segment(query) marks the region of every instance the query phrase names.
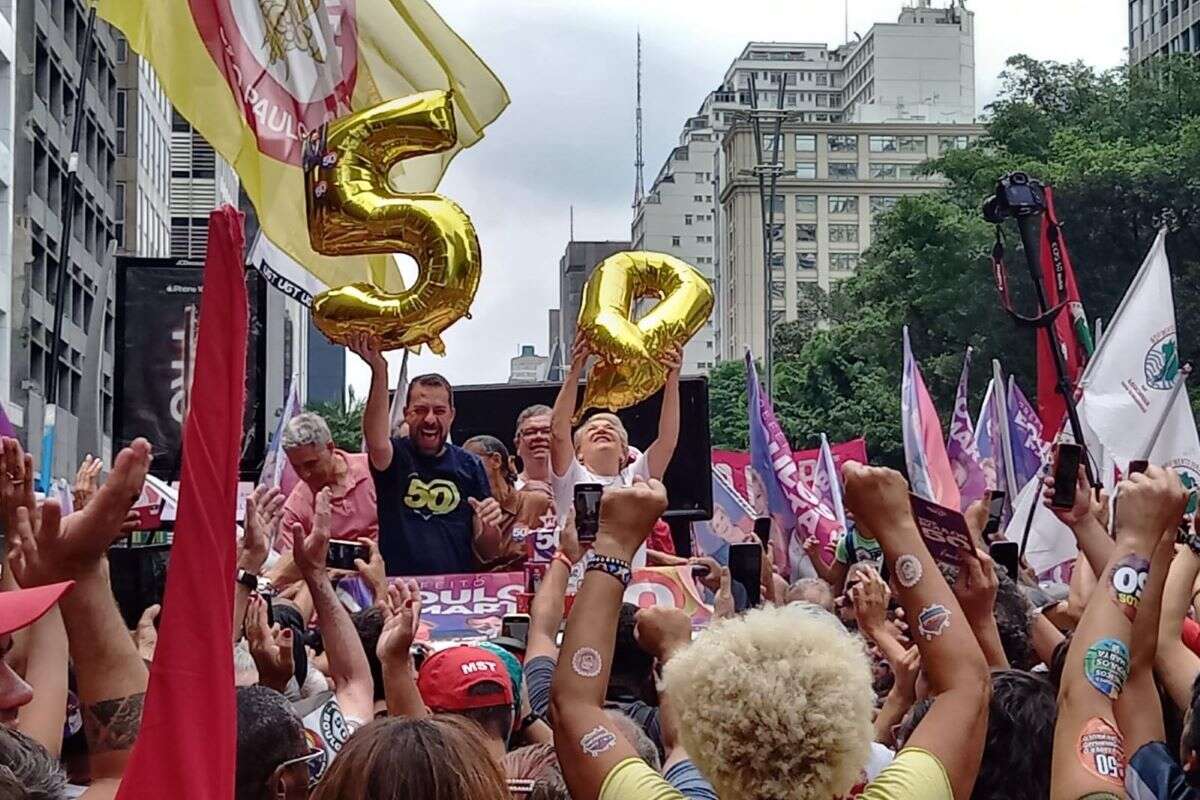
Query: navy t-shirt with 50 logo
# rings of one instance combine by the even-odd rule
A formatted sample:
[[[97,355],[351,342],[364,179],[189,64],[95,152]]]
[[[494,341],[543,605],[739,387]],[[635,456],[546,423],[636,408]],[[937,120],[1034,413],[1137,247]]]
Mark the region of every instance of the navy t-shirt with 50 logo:
[[[472,567],[473,511],[467,498],[483,499],[491,496],[489,483],[480,459],[455,445],[447,443],[440,455],[431,457],[420,454],[408,438],[393,438],[393,460],[385,471],[371,470],[376,486],[380,532],[379,545],[389,576],[437,575],[470,572]]]

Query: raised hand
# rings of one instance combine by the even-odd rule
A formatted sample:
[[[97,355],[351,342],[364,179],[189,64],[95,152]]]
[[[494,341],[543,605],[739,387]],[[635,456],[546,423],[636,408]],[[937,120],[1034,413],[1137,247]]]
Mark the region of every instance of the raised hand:
[[[14,521],[17,508],[24,507],[33,516],[36,512],[36,503],[33,487],[33,458],[24,452],[19,442],[15,438],[3,437],[0,441],[3,474],[0,478],[0,501],[5,527],[11,527]]]
[[[134,632],[134,639],[140,656],[146,661],[153,661],[158,639],[158,631],[154,624],[161,611],[161,605],[153,604],[142,613],[139,619]]]
[[[1075,501],[1072,507],[1068,509],[1058,508],[1051,504],[1054,495],[1055,485],[1055,478],[1051,473],[1043,477],[1043,504],[1048,508],[1065,524],[1073,528],[1097,514],[1097,500],[1087,480],[1084,468],[1081,464],[1077,472]]]
[[[602,544],[615,548],[626,560],[630,560],[652,531],[654,525],[667,506],[667,494],[664,485],[655,478],[648,481],[637,480],[629,487],[607,487],[601,497],[599,528],[597,536],[597,549],[599,553]]]
[[[881,542],[899,520],[912,519],[908,482],[899,472],[888,468],[867,466],[853,461],[848,461],[843,464],[842,474],[845,487],[845,504],[861,528],[871,531]]]
[[[269,626],[266,603],[262,598],[256,595],[250,598],[245,623],[245,630],[250,652],[258,669],[260,684],[284,693],[295,672],[292,633],[291,627],[282,628],[278,623],[273,626]]]
[[[247,497],[242,539],[238,562],[238,567],[257,575],[268,557],[273,530],[273,524],[281,517],[284,498],[281,491],[275,487],[268,488],[260,485]]]
[[[488,497],[481,500],[468,497],[468,502],[477,517],[485,528],[494,531],[498,531],[503,521],[503,512],[495,498]]]
[[[591,345],[582,334],[577,334],[576,338],[572,345],[570,356],[570,371],[578,373],[582,372],[588,358],[592,353]]]
[[[386,567],[376,542],[364,536],[357,541],[367,549],[368,555],[367,560],[355,559],[354,564],[357,571],[364,580],[372,589],[376,599],[375,604],[380,605],[386,602],[387,583]]]
[[[326,575],[327,570],[326,565],[330,536],[330,489],[326,486],[315,497],[315,509],[311,531],[306,533],[302,525],[296,523],[293,527],[293,537],[294,543],[293,552],[295,561],[306,580]]]
[[[372,370],[381,369],[386,371],[388,365],[381,346],[380,340],[375,335],[360,333],[350,335],[346,346],[366,363]]]
[[[995,600],[999,584],[993,561],[987,552],[977,549],[974,558],[967,558],[960,573],[960,579],[953,584],[951,588],[964,612],[973,627],[990,619],[994,612]]]
[[[676,346],[669,349],[662,354],[659,360],[661,364],[667,368],[669,378],[678,376],[681,370],[683,362],[683,353],[682,348]]]
[[[715,595],[714,604],[714,616],[719,619],[728,619],[736,616],[736,606],[732,591],[731,573],[727,567],[720,567],[719,578],[719,585]]]
[[[41,545],[46,556],[56,559],[94,562],[103,558],[107,548],[128,526],[131,509],[141,494],[152,458],[150,442],[140,436],[118,454],[106,481],[82,510],[77,510],[62,520],[60,535],[50,548],[44,540]]]
[[[849,591],[859,628],[867,635],[872,637],[885,626],[887,618],[887,610],[890,597],[890,590],[887,584],[873,567],[867,566],[860,571],[860,578]]]
[[[903,657],[896,659],[894,663],[890,663],[894,679],[892,691],[910,704],[915,702],[916,696],[915,686],[920,669],[920,655],[917,647],[913,645],[906,650]]]
[[[682,610],[662,606],[643,608],[637,613],[634,634],[635,640],[641,649],[662,662],[667,661],[677,650],[690,644],[692,635],[691,620]]]
[[[397,581],[387,588],[387,602],[382,605],[384,623],[376,648],[376,654],[380,661],[392,663],[407,660],[420,627],[421,597],[420,590],[416,580]]]
[[[559,541],[558,550],[568,557],[573,564],[577,564],[586,552],[586,548],[581,545],[578,539],[578,532],[575,523],[575,512],[573,502],[568,510],[565,520],[559,534]]]
[[[1175,530],[1181,521],[1188,502],[1188,497],[1176,472],[1151,464],[1145,472],[1132,474],[1118,485],[1118,501],[1116,505],[1116,538],[1118,542],[1127,541],[1140,553],[1152,553],[1158,541],[1166,530]]]
[[[75,511],[85,507],[95,494],[97,490],[99,476],[102,468],[102,463],[100,459],[88,454],[78,468],[72,492],[72,497]]]

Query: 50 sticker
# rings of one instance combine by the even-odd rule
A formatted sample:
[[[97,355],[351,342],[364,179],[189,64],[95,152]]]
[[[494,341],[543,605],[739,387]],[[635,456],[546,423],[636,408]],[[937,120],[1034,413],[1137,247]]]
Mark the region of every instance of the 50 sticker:
[[[413,477],[410,482],[407,494],[404,499],[405,505],[412,509],[419,511],[426,510],[433,514],[445,514],[455,509],[459,504],[461,499],[458,487],[451,481],[444,479],[435,479],[427,483],[421,479]]]

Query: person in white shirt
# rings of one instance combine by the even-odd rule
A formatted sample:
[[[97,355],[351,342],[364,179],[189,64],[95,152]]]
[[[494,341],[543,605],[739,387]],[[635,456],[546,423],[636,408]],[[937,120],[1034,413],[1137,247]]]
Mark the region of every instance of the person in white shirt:
[[[673,455],[678,440],[680,413],[679,383],[682,355],[678,348],[671,350],[662,360],[668,371],[663,397],[657,437],[644,452],[632,457],[626,428],[615,414],[603,412],[592,415],[571,435],[571,422],[576,410],[578,384],[591,350],[583,337],[577,337],[572,349],[572,360],[551,413],[551,474],[553,494],[560,525],[573,503],[574,486],[580,483],[627,486],[636,478],[661,480]],[[645,566],[646,554],[644,545],[635,557],[634,568]]]

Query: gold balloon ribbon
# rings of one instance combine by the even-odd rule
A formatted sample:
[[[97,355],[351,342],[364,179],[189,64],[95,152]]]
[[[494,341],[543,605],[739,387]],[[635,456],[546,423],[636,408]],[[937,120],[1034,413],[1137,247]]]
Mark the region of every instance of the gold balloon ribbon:
[[[310,240],[315,251],[332,256],[405,252],[417,262],[419,274],[412,286],[396,293],[384,290],[385,276],[374,276],[375,283],[361,282],[324,291],[313,300],[313,323],[333,341],[345,344],[351,334],[366,333],[378,336],[385,350],[427,344],[437,354],[445,353],[440,334],[468,312],[480,282],[481,254],[475,228],[461,207],[442,195],[431,193],[406,194],[392,191],[387,176],[404,159],[451,149],[458,138],[450,92],[430,91],[390,101],[330,123],[318,152],[309,154],[314,165],[305,173]]]
[[[714,297],[711,285],[694,267],[673,256],[660,253],[640,251],[618,253],[604,260],[595,270],[584,287],[577,329],[588,341],[599,359],[589,373],[583,401],[576,422],[588,408],[598,407],[615,410],[633,405],[651,396],[665,384],[667,369],[660,361],[672,348],[681,347],[705,324],[713,308]],[[647,297],[659,297],[660,301],[636,322],[632,320],[635,302]]]

